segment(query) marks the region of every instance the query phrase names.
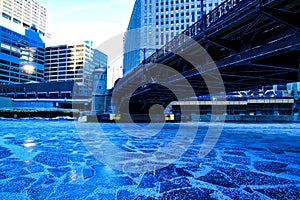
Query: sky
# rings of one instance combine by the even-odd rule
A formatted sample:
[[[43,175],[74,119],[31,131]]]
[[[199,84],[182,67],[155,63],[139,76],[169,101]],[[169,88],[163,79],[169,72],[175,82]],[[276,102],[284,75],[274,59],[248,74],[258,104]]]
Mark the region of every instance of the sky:
[[[108,65],[114,68],[115,73],[114,78],[119,77],[120,69],[118,69],[122,64],[121,54],[123,46],[122,41],[123,36],[119,35],[124,33],[128,25],[135,0],[38,0],[36,1],[47,8],[48,15],[47,28],[47,32],[51,34],[51,39],[46,41],[46,46],[70,43],[78,43],[87,40],[93,41],[94,47],[98,48],[100,46],[101,51],[108,54],[109,60]]]

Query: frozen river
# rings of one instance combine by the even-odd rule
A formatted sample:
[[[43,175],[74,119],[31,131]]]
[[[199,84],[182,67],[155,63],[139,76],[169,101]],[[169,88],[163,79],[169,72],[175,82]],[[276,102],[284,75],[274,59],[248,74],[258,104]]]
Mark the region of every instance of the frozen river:
[[[226,123],[220,136],[210,152],[204,157],[198,156],[210,123],[191,123],[186,125],[192,128],[198,128],[197,134],[192,139],[181,137],[176,140],[186,140],[189,145],[184,148],[177,147],[185,152],[179,157],[174,157],[175,152],[161,152],[164,157],[158,158],[170,162],[159,169],[142,172],[131,170],[143,165],[142,155],[148,155],[165,147],[175,138],[179,124],[167,124],[159,134],[144,138],[135,136],[141,134],[139,128],[128,125],[130,131],[135,132],[135,135],[128,136],[119,129],[116,124],[101,124],[102,138],[111,141],[111,145],[104,144],[96,131],[98,124],[92,124],[86,123],[80,127],[71,121],[23,120],[0,120],[0,199],[113,199],[134,199],[138,200],[167,199],[288,199],[300,199],[300,124],[296,123]],[[134,158],[123,158],[112,149],[109,155],[108,150],[112,144],[126,152],[136,153]],[[119,162],[125,163],[123,171],[115,169]],[[87,137],[83,138],[77,131],[81,128]],[[126,165],[129,159],[135,161]],[[141,128],[146,125],[140,123]],[[188,135],[190,129],[186,129]]]

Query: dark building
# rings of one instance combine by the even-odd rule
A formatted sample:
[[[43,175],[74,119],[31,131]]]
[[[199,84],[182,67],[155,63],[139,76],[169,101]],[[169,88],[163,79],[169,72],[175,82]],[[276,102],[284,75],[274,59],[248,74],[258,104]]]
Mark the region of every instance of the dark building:
[[[35,83],[15,84],[5,85],[1,85],[0,88],[0,96],[8,97],[16,99],[33,98],[45,98],[49,99],[54,98],[52,99],[65,98],[70,98],[74,95],[73,90],[76,91],[76,85],[74,84],[74,80],[69,82],[53,82]]]
[[[83,110],[90,108],[90,102],[89,98],[83,97],[79,95],[79,88],[78,84],[73,81],[69,81],[67,82],[54,82],[34,83],[16,84],[4,85],[0,85],[0,97],[6,97],[13,98],[13,107],[20,107],[43,108],[50,108],[54,107],[63,108],[71,108]]]

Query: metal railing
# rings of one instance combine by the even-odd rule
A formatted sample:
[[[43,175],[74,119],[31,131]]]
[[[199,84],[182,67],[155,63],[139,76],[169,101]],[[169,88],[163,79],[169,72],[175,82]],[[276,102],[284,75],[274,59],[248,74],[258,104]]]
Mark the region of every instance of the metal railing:
[[[222,3],[207,14],[203,15],[203,17],[196,22],[180,34],[176,36],[169,42],[159,49],[158,49],[141,64],[132,71],[129,79],[144,71],[144,65],[151,63],[158,63],[159,59],[163,59],[163,55],[167,55],[171,52],[175,52],[180,49],[184,49],[189,46],[190,43],[187,41],[198,36],[202,33],[205,35],[205,31],[219,23],[227,16],[232,14],[236,11],[240,9],[245,9],[247,5],[258,6],[265,5],[275,0],[226,0],[222,2]],[[121,79],[118,85],[126,84],[126,81]]]
[[[240,4],[246,2],[253,2],[253,0],[225,0],[225,1],[221,3],[218,7],[214,8],[212,11],[205,15],[203,15],[203,17],[180,34],[176,36],[159,50],[154,53],[149,57],[147,58],[145,62],[148,63],[153,62],[158,58],[166,53],[171,51],[174,52],[174,49],[185,42],[189,39],[194,37],[205,31],[208,28],[214,24],[221,18],[230,12]]]

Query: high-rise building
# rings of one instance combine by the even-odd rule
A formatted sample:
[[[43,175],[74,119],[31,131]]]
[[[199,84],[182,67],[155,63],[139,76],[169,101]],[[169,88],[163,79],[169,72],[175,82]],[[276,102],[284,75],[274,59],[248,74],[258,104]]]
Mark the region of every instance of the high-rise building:
[[[20,25],[27,29],[29,28],[42,35],[45,36],[47,35],[46,31],[47,19],[47,9],[43,6],[33,0],[0,0],[0,16],[1,20],[4,18],[11,21],[16,24]]]
[[[76,83],[82,86],[81,90],[87,90],[81,92],[83,93],[90,94],[93,88],[93,74],[96,69],[106,69],[107,65],[107,55],[97,50],[92,47],[92,43],[87,41],[79,44],[51,46],[46,48],[45,57],[45,79],[50,82],[69,81],[76,81]]]
[[[10,23],[7,24],[0,20],[0,81],[0,85],[12,84],[28,82],[32,81],[39,82],[43,81],[44,77],[44,59],[45,43],[41,39],[39,34],[35,32],[30,29],[24,29],[23,27]]]
[[[224,0],[136,0],[124,40],[124,56],[123,65],[125,74],[142,62],[143,59],[149,56],[157,49],[158,49],[164,45],[177,35],[186,29],[201,18],[203,14],[207,13],[220,4]]]

